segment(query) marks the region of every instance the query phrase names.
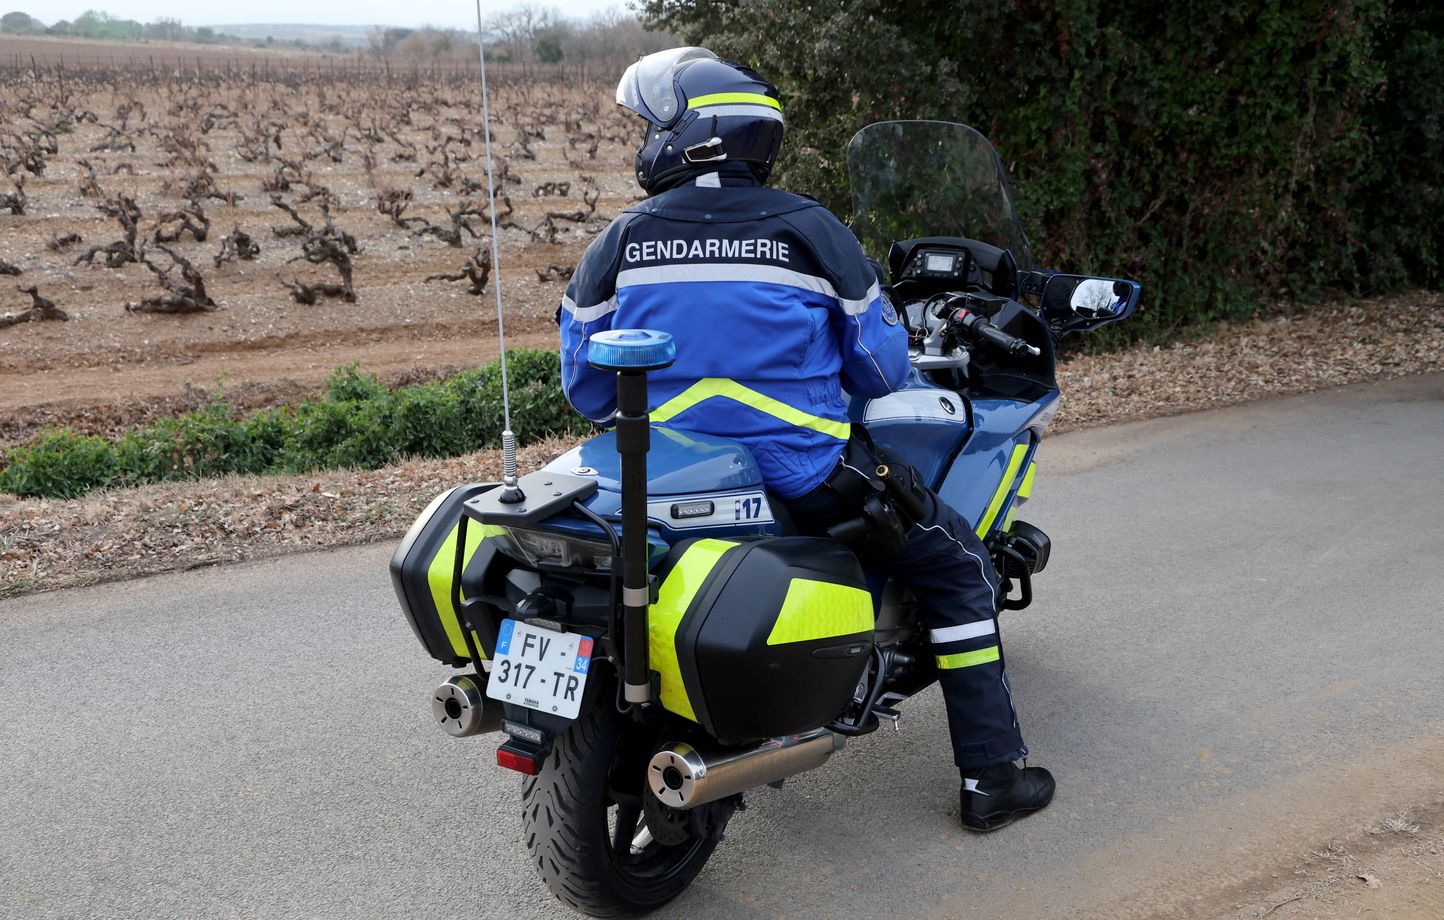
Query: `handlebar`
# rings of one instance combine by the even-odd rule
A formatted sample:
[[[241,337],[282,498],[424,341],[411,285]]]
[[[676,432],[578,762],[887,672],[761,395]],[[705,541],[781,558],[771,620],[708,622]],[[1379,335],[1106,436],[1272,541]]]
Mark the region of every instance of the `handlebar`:
[[[1036,357],[1041,355],[1041,350],[1021,339],[1004,332],[984,317],[958,304],[964,298],[956,298],[948,302],[949,315],[947,320],[952,327],[961,331],[976,343],[989,345],[1011,355],[1027,354]]]

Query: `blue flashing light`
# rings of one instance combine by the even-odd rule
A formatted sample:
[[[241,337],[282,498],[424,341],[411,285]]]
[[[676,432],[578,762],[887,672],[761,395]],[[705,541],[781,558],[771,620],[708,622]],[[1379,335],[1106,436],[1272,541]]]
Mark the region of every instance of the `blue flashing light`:
[[[665,332],[641,329],[623,329],[598,332],[589,338],[588,358],[591,364],[598,369],[616,371],[653,371],[670,366],[676,360],[676,347],[672,336]]]

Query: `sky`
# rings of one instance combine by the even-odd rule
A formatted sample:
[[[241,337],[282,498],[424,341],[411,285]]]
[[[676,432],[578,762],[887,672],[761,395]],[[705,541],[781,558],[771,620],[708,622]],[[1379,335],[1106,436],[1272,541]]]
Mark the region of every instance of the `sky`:
[[[411,0],[405,3],[377,0],[251,0],[236,5],[214,4],[199,5],[190,0],[6,0],[3,9],[23,11],[49,24],[61,19],[71,20],[92,8],[119,18],[148,22],[161,18],[175,18],[190,26],[227,23],[296,23],[338,25],[386,25],[413,27],[425,24],[447,27],[476,29],[476,0]],[[627,7],[625,0],[539,0],[536,5],[558,9],[565,17],[584,18],[607,9]],[[483,16],[514,7],[518,3],[481,0]]]

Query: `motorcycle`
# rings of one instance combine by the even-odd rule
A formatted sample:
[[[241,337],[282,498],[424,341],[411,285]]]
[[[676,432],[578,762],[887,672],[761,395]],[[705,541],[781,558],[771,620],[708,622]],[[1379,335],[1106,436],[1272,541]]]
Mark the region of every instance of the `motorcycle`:
[[[851,738],[900,720],[900,704],[936,681],[936,666],[907,589],[866,571],[846,545],[875,526],[876,506],[820,537],[796,536],[781,503],[770,497],[751,456],[740,443],[651,424],[645,374],[675,360],[669,336],[640,330],[612,330],[591,339],[592,363],[618,374],[618,413],[612,428],[515,482],[461,485],[437,497],[413,525],[390,562],[397,598],[416,637],[433,657],[460,670],[432,693],[432,714],[443,729],[457,738],[500,733],[497,763],[525,775],[521,798],[524,838],[544,883],[565,904],[594,917],[649,912],[676,897],[701,872],[747,792],[821,766]],[[1027,607],[1052,550],[1046,533],[1017,517],[1033,490],[1038,446],[1059,405],[1055,342],[1128,317],[1140,296],[1137,282],[1036,270],[1000,159],[985,137],[963,124],[898,120],[866,126],[848,145],[855,229],[868,252],[885,252],[892,300],[909,332],[911,373],[904,387],[882,398],[853,400],[848,411],[892,462],[905,463],[974,527],[992,555],[1007,610]]]

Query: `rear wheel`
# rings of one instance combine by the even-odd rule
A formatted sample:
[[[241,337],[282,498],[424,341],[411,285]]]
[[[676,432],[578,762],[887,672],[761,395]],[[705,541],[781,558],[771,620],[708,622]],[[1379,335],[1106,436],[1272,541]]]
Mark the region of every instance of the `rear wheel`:
[[[577,910],[595,917],[620,917],[650,911],[674,899],[692,882],[715,848],[719,834],[695,832],[688,816],[645,800],[645,767],[659,740],[658,729],[633,722],[604,704],[585,714],[556,740],[539,774],[526,780],[523,789],[523,820],[525,839],[543,881],[560,900]]]

